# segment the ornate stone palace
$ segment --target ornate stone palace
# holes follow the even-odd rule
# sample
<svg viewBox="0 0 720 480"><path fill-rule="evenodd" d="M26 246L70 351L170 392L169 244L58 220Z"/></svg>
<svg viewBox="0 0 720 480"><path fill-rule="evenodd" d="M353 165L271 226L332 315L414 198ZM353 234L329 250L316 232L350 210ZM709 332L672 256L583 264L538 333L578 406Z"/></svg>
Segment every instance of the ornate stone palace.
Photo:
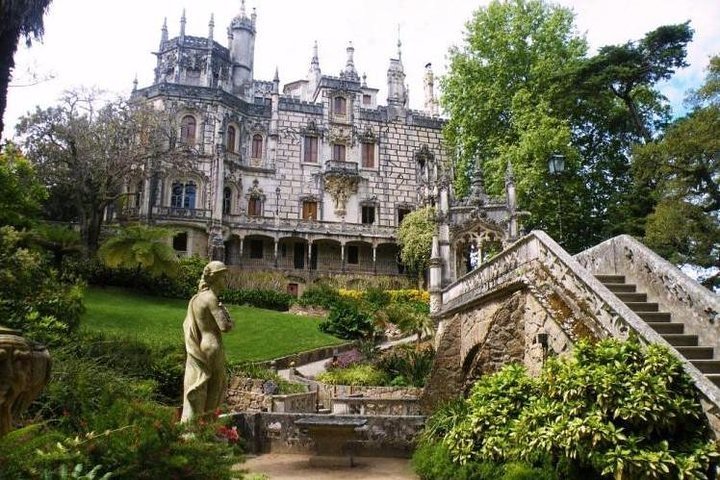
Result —
<svg viewBox="0 0 720 480"><path fill-rule="evenodd" d="M190 36L185 33L186 18L183 12L178 37L169 38L166 23L162 28L153 85L133 89L133 101L150 102L177 117L179 140L194 151L190 169L166 172L162 177L127 186L135 201L125 210L126 217L144 219L181 229L172 244L180 254L209 256L246 269L278 269L301 283L318 275L345 274L403 275L394 232L405 215L420 206L440 201L443 189L449 196L447 157L440 136L444 121L439 117L430 64L425 71L425 111L410 111L400 46L396 58L390 59L387 74L387 105L378 105L378 89L369 87L354 65L352 44L347 47L347 62L337 77L321 73L317 44L313 47L307 77L281 86L277 72L272 82L253 78L256 14L246 15L244 1L239 13L229 25L227 47L214 40L214 19L210 19L207 37ZM495 221L490 231L500 231L505 239L510 217L503 199L489 210ZM469 216L467 201L460 210ZM489 200L480 198L476 204L487 204Z"/></svg>

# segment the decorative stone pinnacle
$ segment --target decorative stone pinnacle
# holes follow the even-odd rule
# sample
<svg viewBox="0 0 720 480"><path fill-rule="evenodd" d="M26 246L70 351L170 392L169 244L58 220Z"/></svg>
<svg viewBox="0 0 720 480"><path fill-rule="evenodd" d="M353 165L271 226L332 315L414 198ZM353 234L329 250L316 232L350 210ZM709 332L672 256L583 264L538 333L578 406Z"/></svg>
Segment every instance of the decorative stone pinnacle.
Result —
<svg viewBox="0 0 720 480"><path fill-rule="evenodd" d="M245 19L246 15L245 0L241 0L240 13L240 17Z"/></svg>

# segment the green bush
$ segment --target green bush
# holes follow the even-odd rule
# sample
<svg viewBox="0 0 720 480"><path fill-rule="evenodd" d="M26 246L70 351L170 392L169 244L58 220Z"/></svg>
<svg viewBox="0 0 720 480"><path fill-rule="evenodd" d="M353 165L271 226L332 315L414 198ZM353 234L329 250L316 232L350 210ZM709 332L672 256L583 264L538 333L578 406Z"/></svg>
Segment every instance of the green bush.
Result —
<svg viewBox="0 0 720 480"><path fill-rule="evenodd" d="M291 382L281 377L273 370L259 366L256 364L244 362L233 365L229 368L228 377L236 376L264 380L273 382L278 387L277 394L290 394L307 392L307 387L302 384Z"/></svg>
<svg viewBox="0 0 720 480"><path fill-rule="evenodd" d="M235 447L217 440L219 425L212 422L187 425L178 423L178 410L174 407L165 407L152 400L157 395L155 382L130 377L143 361L136 359L123 363L118 352L118 358L83 358L87 351L67 347L53 352L54 364L53 378L29 413L37 420L46 419L53 429L50 433L43 433L38 440L30 439L28 444L39 444L35 455L30 456L23 468L28 471L41 472L44 467L54 467L49 471L54 473L60 464L72 469L79 465L102 465L102 472L112 471L114 479L154 479L161 478L192 479L197 478L221 480L235 478L230 467L239 460L233 457ZM64 440L51 444L42 439L51 434L54 441L58 432L64 436ZM0 459L10 455L0 444ZM40 478L39 474L29 474L18 478ZM193 437L186 436L189 427ZM135 357L143 357L141 352Z"/></svg>
<svg viewBox="0 0 720 480"><path fill-rule="evenodd" d="M469 462L522 463L533 466L548 464L564 478L614 478L633 479L666 478L705 478L717 455L694 387L679 361L660 345L641 347L637 341L622 342L605 340L594 344L578 343L571 358L549 358L539 378L533 380L519 365L509 365L496 374L481 378L473 387L466 403L467 413L461 417L444 415L442 422L431 422L439 436L433 439L444 443L454 463L464 464Z"/></svg>
<svg viewBox="0 0 720 480"><path fill-rule="evenodd" d="M367 386L377 386L386 385L388 381L387 376L381 371L371 365L363 364L357 364L346 368L338 368L322 373L317 376L317 380L324 383L336 385Z"/></svg>
<svg viewBox="0 0 720 480"><path fill-rule="evenodd" d="M231 304L244 305L248 305L259 308L280 311L287 311L294 301L294 297L287 293L268 290L225 290L221 296L224 302Z"/></svg>
<svg viewBox="0 0 720 480"><path fill-rule="evenodd" d="M298 304L302 306L314 306L323 308L329 310L341 301L341 297L337 289L323 283L322 283L311 286L305 290L298 300Z"/></svg>
<svg viewBox="0 0 720 480"><path fill-rule="evenodd" d="M434 356L434 351L430 345L426 345L418 349L412 345L402 345L394 348L383 354L376 363L377 367L386 373L391 380L391 384L398 386L404 386L423 387L432 367Z"/></svg>
<svg viewBox="0 0 720 480"><path fill-rule="evenodd" d="M371 315L365 311L361 310L357 302L346 300L342 300L332 307L327 320L323 321L319 326L320 330L331 335L348 340L366 339L372 337L375 331L375 327Z"/></svg>

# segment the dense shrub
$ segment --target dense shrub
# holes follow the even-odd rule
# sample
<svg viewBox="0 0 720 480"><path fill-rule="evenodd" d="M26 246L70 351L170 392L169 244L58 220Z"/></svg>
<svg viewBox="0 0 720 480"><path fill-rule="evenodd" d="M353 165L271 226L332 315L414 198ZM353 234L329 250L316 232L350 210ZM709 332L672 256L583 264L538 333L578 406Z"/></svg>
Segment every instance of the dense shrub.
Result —
<svg viewBox="0 0 720 480"><path fill-rule="evenodd" d="M641 347L637 341L620 342L606 339L594 345L580 342L571 358L549 359L539 378L533 379L518 365L507 366L496 374L481 378L473 387L466 404L467 412L462 415L448 415L446 410L440 421L429 421L437 435L425 435L425 443L442 441L454 463L483 462L505 463L517 461L532 465L551 465L561 478L601 479L613 477L627 479L668 478L704 478L717 455L694 387L679 361L660 345Z"/></svg>
<svg viewBox="0 0 720 480"><path fill-rule="evenodd" d="M322 373L317 376L318 381L329 384L338 385L367 386L377 386L387 384L387 377L383 372L371 365L365 364L356 364L349 367L333 369Z"/></svg>
<svg viewBox="0 0 720 480"><path fill-rule="evenodd" d="M233 457L234 447L217 439L220 426L214 423L187 425L178 423L178 410L174 407L166 407L154 402L156 384L152 381L134 378L128 374L144 362L135 359L123 364L119 352L116 358L84 358L88 350L66 347L53 351L54 367L53 378L30 413L36 421L48 420L45 428L28 433L23 440L25 446L35 448L34 454L24 459L13 460L16 468L24 473L13 478L40 478L43 471L55 479L54 472L62 466L72 469L79 464L91 466L102 465L100 472L113 472L112 478L125 479L190 478L225 479L235 478L229 467L239 459ZM15 458L12 453L17 447L0 444L0 459ZM188 427L193 432L193 437L187 437Z"/></svg>
<svg viewBox="0 0 720 480"><path fill-rule="evenodd" d="M82 302L82 289L80 285L62 282L41 252L24 247L23 234L10 227L0 227L0 317L4 326L22 331L27 338L52 346L62 344L77 327L84 309Z"/></svg>
<svg viewBox="0 0 720 480"><path fill-rule="evenodd" d="M319 325L320 330L336 337L351 340L367 338L372 337L375 332L375 327L371 315L367 312L361 309L359 305L355 302L344 300L339 302L331 308L328 318Z"/></svg>
<svg viewBox="0 0 720 480"><path fill-rule="evenodd" d="M221 296L224 302L231 304L244 305L248 305L259 308L281 311L287 311L290 307L294 300L293 296L287 293L268 290L228 290L223 291Z"/></svg>
<svg viewBox="0 0 720 480"><path fill-rule="evenodd" d="M340 302L341 297L337 289L325 284L322 283L311 286L305 290L298 300L298 303L303 306L315 306L324 308L328 310L330 309Z"/></svg>
<svg viewBox="0 0 720 480"><path fill-rule="evenodd" d="M382 354L375 365L384 372L390 379L390 384L396 386L402 386L423 387L432 367L434 356L434 351L431 345L427 344L419 348L415 348L415 346L405 345L398 346Z"/></svg>

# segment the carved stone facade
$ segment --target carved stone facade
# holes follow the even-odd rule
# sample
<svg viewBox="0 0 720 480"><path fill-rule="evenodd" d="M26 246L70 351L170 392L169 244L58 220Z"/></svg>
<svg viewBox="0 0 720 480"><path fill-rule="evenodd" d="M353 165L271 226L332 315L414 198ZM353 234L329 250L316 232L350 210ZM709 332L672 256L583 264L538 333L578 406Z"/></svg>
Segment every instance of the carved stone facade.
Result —
<svg viewBox="0 0 720 480"><path fill-rule="evenodd" d="M132 100L150 103L177 116L178 138L194 152L191 170L175 171L126 188L131 198L121 215L127 219L148 219L180 229L172 245L182 254L208 255L244 269L277 269L305 282L317 275L336 274L402 275L395 234L399 221L409 211L437 200L438 171L447 161L441 134L444 121L438 117L433 88L426 89L428 112L408 110L401 51L389 64L387 106L379 105L377 88L372 88L356 72L353 46L347 47L347 62L338 77L321 73L317 44L313 49L307 78L281 85L278 73L272 81L259 81L253 77L256 13L246 14L244 7L230 23L227 47L214 40L214 18L205 37L186 35L184 14L177 37L169 39L166 25L162 30L153 85L133 90ZM432 74L426 74L432 88ZM278 59L260 59L280 63Z"/></svg>

